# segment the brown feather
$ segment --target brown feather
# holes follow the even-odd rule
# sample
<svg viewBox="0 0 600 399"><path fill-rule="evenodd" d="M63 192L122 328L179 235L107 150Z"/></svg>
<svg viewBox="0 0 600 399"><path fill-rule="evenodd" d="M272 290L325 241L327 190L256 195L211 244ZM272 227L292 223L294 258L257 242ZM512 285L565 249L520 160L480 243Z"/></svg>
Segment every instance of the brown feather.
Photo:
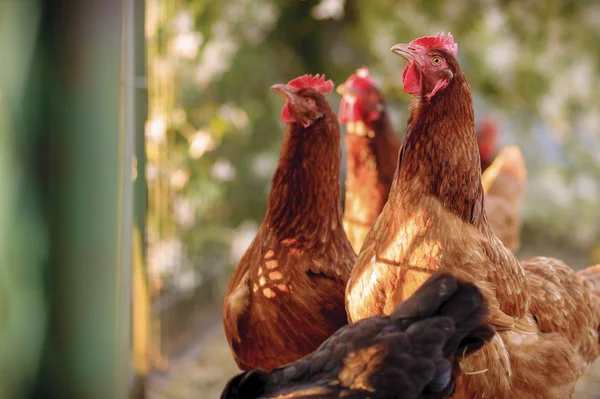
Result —
<svg viewBox="0 0 600 399"><path fill-rule="evenodd" d="M313 353L295 362L268 372L261 370L245 371L233 377L227 384L220 399L341 398L350 399L378 398L383 399L443 399L452 395L454 388L454 380L460 369L458 358L462 359L481 349L494 335L494 329L485 321L489 311L484 297L473 284L458 281L454 276L440 273L431 277L409 300L399 305L390 316L380 315L345 326L330 337Z"/></svg>
<svg viewBox="0 0 600 399"><path fill-rule="evenodd" d="M429 101L417 95L411 105L408 128L400 151L398 168L388 201L366 238L347 286L346 305L350 320L355 321L384 312L388 315L396 305L407 298L436 270L443 270L475 283L488 299L492 313L489 322L498 326L499 334L479 352L461 362L463 373L458 377L456 398L571 398L576 380L598 353L597 333L600 322L600 310L592 294L591 284L585 281L560 261L536 258L521 265L493 233L487 219L481 175L479 154L475 134L472 101L469 86L454 57L447 53L443 55L452 67L454 77L446 89L439 92ZM561 298L550 304L549 299L557 296Z"/></svg>
<svg viewBox="0 0 600 399"><path fill-rule="evenodd" d="M324 116L307 128L295 123L287 125L278 168L274 175L265 218L256 236L234 272L225 295L223 318L226 334L237 364L242 369L260 367L267 370L292 362L313 351L327 338L347 321L344 305L344 293L346 282L356 257L343 231L341 217L340 184L341 152L339 127L335 115L321 94L312 93Z"/></svg>
<svg viewBox="0 0 600 399"><path fill-rule="evenodd" d="M367 234L376 218L380 213L388 198L396 167L400 142L393 129L387 113L383 111L377 120L370 122L349 122L346 129L347 169L345 206L343 218L343 226L355 252L358 253Z"/></svg>

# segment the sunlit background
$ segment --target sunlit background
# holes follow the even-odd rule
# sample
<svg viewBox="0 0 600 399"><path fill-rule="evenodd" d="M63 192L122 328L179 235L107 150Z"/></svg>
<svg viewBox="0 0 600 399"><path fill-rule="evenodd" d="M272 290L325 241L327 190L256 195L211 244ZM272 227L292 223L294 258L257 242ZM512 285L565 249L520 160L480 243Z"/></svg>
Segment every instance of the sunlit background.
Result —
<svg viewBox="0 0 600 399"><path fill-rule="evenodd" d="M37 394L53 380L48 374L60 355L73 355L72 369L84 363L88 374L75 372L82 382L98 389L104 385L95 370L94 354L118 344L106 338L99 347L88 352L86 345L98 337L91 330L106 317L117 317L110 327L132 329L134 370L152 398L215 398L236 369L222 331L220 313L223 292L231 272L253 238L264 216L271 178L277 162L284 126L280 119L281 100L268 89L304 73L324 73L338 85L359 67L366 64L387 99L397 132L403 134L410 97L402 89L402 61L388 51L393 44L442 31L451 31L459 46L459 61L474 94L476 119L493 118L498 124L500 145L517 144L524 153L528 171L520 259L533 255L555 255L577 269L600 261L600 45L600 3L589 1L504 1L278 0L167 0L121 1L85 5L66 16L48 11L49 3L0 2L0 261L0 342L0 363L4 372L0 373L0 398L19 397L21 387L34 387ZM72 315L91 314L81 325L81 343L63 337L60 304L87 297ZM599 398L600 372L597 367L579 386L577 398ZM112 305L130 309L95 317L93 311L111 307L98 301L120 292L125 294ZM59 32L63 27L72 33L47 37L44 28ZM336 111L340 97L334 92L327 97ZM61 1L64 10L78 2ZM82 236L99 245L83 244ZM119 362L118 354L105 360ZM62 86L51 77L65 80Z"/></svg>

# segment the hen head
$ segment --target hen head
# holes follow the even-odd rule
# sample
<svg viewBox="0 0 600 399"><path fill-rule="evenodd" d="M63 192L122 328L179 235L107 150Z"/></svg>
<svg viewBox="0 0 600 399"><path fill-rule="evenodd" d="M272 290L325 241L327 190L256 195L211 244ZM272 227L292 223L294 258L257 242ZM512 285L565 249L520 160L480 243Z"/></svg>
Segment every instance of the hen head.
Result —
<svg viewBox="0 0 600 399"><path fill-rule="evenodd" d="M414 40L407 44L397 44L392 47L391 51L401 56L408 62L403 72L404 91L411 94L419 94L425 97L429 100L438 92L445 89L450 83L459 69L456 57L458 49L458 45L454 43L452 35L449 33L447 37L442 31L435 36L422 37Z"/></svg>
<svg viewBox="0 0 600 399"><path fill-rule="evenodd" d="M334 85L330 79L326 81L324 75L319 76L318 74L314 76L310 75L304 75L290 81L286 84L276 84L271 86L271 90L280 94L285 103L281 114L281 118L284 123L298 123L307 128L322 117L325 111L329 106L323 94L332 91Z"/></svg>
<svg viewBox="0 0 600 399"><path fill-rule="evenodd" d="M357 70L355 74L351 75L342 85L338 86L337 91L342 97L339 110L339 122L344 123L360 121L371 122L378 119L384 109L384 102L379 92L375 86L375 82L371 77L368 69L366 66Z"/></svg>

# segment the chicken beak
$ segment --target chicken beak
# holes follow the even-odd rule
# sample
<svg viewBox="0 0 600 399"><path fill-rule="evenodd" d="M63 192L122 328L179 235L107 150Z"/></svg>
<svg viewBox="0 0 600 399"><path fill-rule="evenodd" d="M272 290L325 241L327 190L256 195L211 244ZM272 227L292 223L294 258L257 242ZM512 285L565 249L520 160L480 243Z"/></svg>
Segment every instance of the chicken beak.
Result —
<svg viewBox="0 0 600 399"><path fill-rule="evenodd" d="M347 87L346 83L342 83L344 84L339 85L336 90L339 95L344 96L347 92Z"/></svg>
<svg viewBox="0 0 600 399"><path fill-rule="evenodd" d="M400 43L395 45L390 49L393 53L398 55L402 57L409 63L415 60L414 56L409 49L409 45Z"/></svg>
<svg viewBox="0 0 600 399"><path fill-rule="evenodd" d="M276 84L272 86L271 85L271 90L280 95L284 102L290 101L293 100L292 95L287 89L286 85L284 84Z"/></svg>

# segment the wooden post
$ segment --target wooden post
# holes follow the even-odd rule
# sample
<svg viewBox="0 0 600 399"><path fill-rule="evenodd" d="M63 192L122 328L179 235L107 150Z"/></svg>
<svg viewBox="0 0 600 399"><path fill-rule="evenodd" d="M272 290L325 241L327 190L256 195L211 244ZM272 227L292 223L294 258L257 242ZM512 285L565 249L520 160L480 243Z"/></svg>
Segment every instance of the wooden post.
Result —
<svg viewBox="0 0 600 399"><path fill-rule="evenodd" d="M133 131L135 153L134 170L133 248L132 279L132 325L134 380L134 386L130 397L137 399L143 399L147 397L147 379L150 368L150 297L148 288L147 269L147 249L146 226L148 193L145 170L146 161L145 140L145 124L148 112L148 103L145 28L145 1L138 1L128 0L131 11L127 18L129 30L128 35L128 54L132 54L127 72L128 80L127 86L131 97L131 118L129 122Z"/></svg>

